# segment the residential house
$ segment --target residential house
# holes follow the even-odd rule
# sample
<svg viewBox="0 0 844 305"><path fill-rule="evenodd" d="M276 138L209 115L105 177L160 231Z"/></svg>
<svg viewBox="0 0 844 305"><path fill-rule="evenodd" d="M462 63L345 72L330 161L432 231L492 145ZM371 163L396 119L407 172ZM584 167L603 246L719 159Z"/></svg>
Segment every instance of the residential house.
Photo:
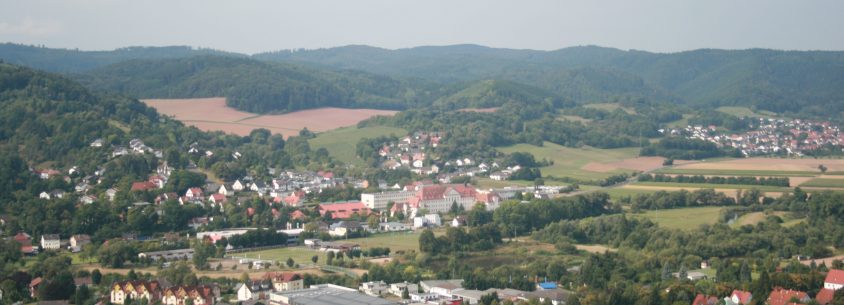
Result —
<svg viewBox="0 0 844 305"><path fill-rule="evenodd" d="M83 246L91 243L91 238L89 235L85 234L72 235L69 241L70 245L69 247L72 252L80 252Z"/></svg>
<svg viewBox="0 0 844 305"><path fill-rule="evenodd" d="M272 284L268 281L251 281L251 280L245 283L240 283L236 286L235 290L237 294L237 300L241 302L245 301L256 300L265 300L268 298L268 294L272 291Z"/></svg>
<svg viewBox="0 0 844 305"><path fill-rule="evenodd" d="M146 191L153 190L157 188L157 185L152 182L147 181L143 181L141 182L135 182L131 185L131 189L129 189L133 192L140 191Z"/></svg>
<svg viewBox="0 0 844 305"><path fill-rule="evenodd" d="M186 191L185 196L188 200L195 201L201 201L203 197L203 193L201 188L195 187L191 188L190 188Z"/></svg>
<svg viewBox="0 0 844 305"><path fill-rule="evenodd" d="M109 201L114 201L115 197L117 193L117 190L113 188L110 188L105 191L106 195Z"/></svg>
<svg viewBox="0 0 844 305"><path fill-rule="evenodd" d="M358 231L363 228L362 224L358 222L354 221L340 221L329 226L329 235L333 237L344 237L348 236L352 232Z"/></svg>
<svg viewBox="0 0 844 305"><path fill-rule="evenodd" d="M824 305L829 303L833 300L834 292L844 287L844 270L830 269L824 281L824 286L818 293L815 298L818 303Z"/></svg>
<svg viewBox="0 0 844 305"><path fill-rule="evenodd" d="M359 290L364 293L373 296L379 297L386 292L388 288L387 284L383 281L369 281L371 282L360 283Z"/></svg>
<svg viewBox="0 0 844 305"><path fill-rule="evenodd" d="M780 287L776 287L769 295L766 304L771 305L786 305L792 303L792 299L796 299L801 303L805 303L811 300L810 299L807 293L800 291L792 290L788 289L784 289Z"/></svg>
<svg viewBox="0 0 844 305"><path fill-rule="evenodd" d="M737 290L733 290L730 296L724 298L725 305L745 305L749 304L752 299L752 294L747 291Z"/></svg>
<svg viewBox="0 0 844 305"><path fill-rule="evenodd" d="M400 283L391 283L388 291L389 293L399 297L402 297L404 291L408 291L408 293L417 293L419 288L417 284L405 281Z"/></svg>
<svg viewBox="0 0 844 305"><path fill-rule="evenodd" d="M297 273L268 273L266 276L269 278L272 284L273 290L278 292L289 291L304 289L304 280L302 276Z"/></svg>
<svg viewBox="0 0 844 305"><path fill-rule="evenodd" d="M32 239L30 235L24 232L18 232L12 239L17 242L21 245L20 251L24 254L37 254L38 251L36 247L33 247L32 243Z"/></svg>
<svg viewBox="0 0 844 305"><path fill-rule="evenodd" d="M242 191L247 188L246 187L245 183L244 183L239 179L233 183L231 184L232 190L236 192Z"/></svg>
<svg viewBox="0 0 844 305"><path fill-rule="evenodd" d="M210 196L209 197L209 202L211 202L213 204L220 205L226 201L226 195L221 193L215 193Z"/></svg>
<svg viewBox="0 0 844 305"><path fill-rule="evenodd" d="M40 241L41 248L48 250L57 250L61 248L61 241L59 235L55 234L45 234L41 236L41 243Z"/></svg>
<svg viewBox="0 0 844 305"><path fill-rule="evenodd" d="M235 191L232 185L230 184L222 184L219 188L217 192L217 193L221 194L225 196L231 196L235 194Z"/></svg>
<svg viewBox="0 0 844 305"><path fill-rule="evenodd" d="M441 220L439 214L427 214L423 217L413 217L413 228L416 229L426 227L437 227L442 225Z"/></svg>
<svg viewBox="0 0 844 305"><path fill-rule="evenodd" d="M718 305L719 301L718 297L714 296L705 295L701 294L697 294L697 295L694 300L693 299L692 305Z"/></svg>

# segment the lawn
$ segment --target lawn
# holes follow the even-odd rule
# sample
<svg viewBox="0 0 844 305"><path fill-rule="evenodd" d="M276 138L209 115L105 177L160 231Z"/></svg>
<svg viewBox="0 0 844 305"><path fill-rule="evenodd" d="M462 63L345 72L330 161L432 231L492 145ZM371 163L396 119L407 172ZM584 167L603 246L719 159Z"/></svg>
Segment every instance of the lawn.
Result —
<svg viewBox="0 0 844 305"><path fill-rule="evenodd" d="M665 169L660 169L655 171L655 173L664 174L700 175L725 176L743 176L766 177L815 177L820 172L802 171L763 170L742 170L720 169L696 169L674 168L667 168Z"/></svg>
<svg viewBox="0 0 844 305"><path fill-rule="evenodd" d="M398 128L379 126L361 128L353 127L349 127L341 128L321 133L309 141L312 151L321 148L326 148L331 156L347 164L352 164L360 166L364 165L362 161L356 155L356 146L359 140L363 138L371 138L394 135L400 137L407 134L406 130Z"/></svg>
<svg viewBox="0 0 844 305"><path fill-rule="evenodd" d="M681 119L667 123L666 126L672 128L684 128L688 126L688 120L695 116L691 114L683 114Z"/></svg>
<svg viewBox="0 0 844 305"><path fill-rule="evenodd" d="M714 224L718 221L722 207L696 207L692 208L685 208L658 210L648 211L644 213L628 214L633 217L641 217L649 219L664 228L684 230L693 230L704 224Z"/></svg>
<svg viewBox="0 0 844 305"><path fill-rule="evenodd" d="M639 148L602 149L589 147L577 148L566 147L549 142L545 142L542 147L528 144L521 144L505 147L499 147L498 150L505 153L522 152L532 153L537 160L547 159L554 162L553 165L542 167L541 170L544 177L552 176L557 177L569 177L577 179L588 180L603 179L614 174L632 172L629 170L618 169L607 172L597 172L584 170L580 168L590 162L605 163L620 161L624 159L631 158L638 156Z"/></svg>
<svg viewBox="0 0 844 305"><path fill-rule="evenodd" d="M325 253L302 246L298 247L287 247L258 251L238 253L233 253L227 256L242 258L246 258L277 261L284 262L289 258L292 258L296 263L303 264L312 264L311 258L315 255L319 256L318 264L323 264L326 260Z"/></svg>
<svg viewBox="0 0 844 305"><path fill-rule="evenodd" d="M803 183L799 186L804 187L816 187L837 188L844 188L844 179L817 178L816 178Z"/></svg>

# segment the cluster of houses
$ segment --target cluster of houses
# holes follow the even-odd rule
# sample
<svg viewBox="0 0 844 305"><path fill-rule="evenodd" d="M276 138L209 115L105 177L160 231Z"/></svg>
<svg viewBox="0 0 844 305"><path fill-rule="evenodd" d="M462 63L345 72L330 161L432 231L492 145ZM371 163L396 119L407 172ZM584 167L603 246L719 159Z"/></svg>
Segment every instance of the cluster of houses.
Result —
<svg viewBox="0 0 844 305"><path fill-rule="evenodd" d="M774 305L807 304L812 301L814 301L821 305L826 305L831 303L835 292L844 286L844 270L834 270L829 270L824 282L824 288L820 290L813 300L806 292L776 287L771 291L768 298L764 304ZM750 292L739 290L734 290L730 295L721 299L716 296L698 294L693 301L691 305L716 305L720 304L733 305L746 305L751 303L753 297Z"/></svg>
<svg viewBox="0 0 844 305"><path fill-rule="evenodd" d="M304 281L301 275L294 273L266 273L263 278L248 281L244 283L239 283L235 288L237 302L245 302L261 300L269 300L270 293L291 291L304 289Z"/></svg>
<svg viewBox="0 0 844 305"><path fill-rule="evenodd" d="M158 303L166 305L215 305L220 298L220 288L216 286L199 285L197 286L184 286L180 285L172 286L166 286L158 281L120 281L112 284L109 300L111 304L127 304L137 301L144 300L149 304L154 304Z"/></svg>
<svg viewBox="0 0 844 305"><path fill-rule="evenodd" d="M141 140L136 138L129 141L128 147L120 146L113 146L111 155L113 159L114 158L126 155L133 154L143 154L150 153L154 155L158 158L163 158L163 152L160 150L154 149L148 146ZM89 144L90 147L99 148L103 147L105 143L103 139L96 139Z"/></svg>
<svg viewBox="0 0 844 305"><path fill-rule="evenodd" d="M684 128L660 129L660 132L676 136L684 136L691 139L698 139L714 143L720 146L737 148L746 156L774 154L785 154L801 156L807 151L815 150L827 145L841 147L844 143L844 135L840 131L839 127L828 122L822 122L794 119L790 120L767 118L759 118L757 127L753 130L742 133L728 135L717 131L716 126L688 126Z"/></svg>
<svg viewBox="0 0 844 305"><path fill-rule="evenodd" d="M434 280L422 281L417 284L406 282L388 284L382 281L373 281L360 284L359 290L368 295L376 297L382 297L390 295L402 298L408 298L410 302L417 304L478 304L482 296L496 293L500 299L516 302L536 299L543 303L547 300L555 305L564 304L572 292L558 287L555 282L542 282L537 284L536 290L531 292L512 289L501 289L491 288L483 291L463 288L463 280L458 279L450 280Z"/></svg>
<svg viewBox="0 0 844 305"><path fill-rule="evenodd" d="M441 169L436 165L430 164L426 151L427 147L437 147L442 139L443 134L438 132L416 132L402 138L396 143L385 143L379 150L379 156L383 159L382 167L393 170L401 168L407 168L416 173L422 175L436 174Z"/></svg>
<svg viewBox="0 0 844 305"><path fill-rule="evenodd" d="M50 251L55 251L65 249L75 252L81 251L83 246L91 243L91 237L86 234L79 234L71 236L69 239L62 239L58 234L43 234L40 238L40 242L36 245L33 244L33 238L28 234L24 232L20 232L10 238L10 239L20 244L20 250L23 255L34 255L39 253L39 250Z"/></svg>

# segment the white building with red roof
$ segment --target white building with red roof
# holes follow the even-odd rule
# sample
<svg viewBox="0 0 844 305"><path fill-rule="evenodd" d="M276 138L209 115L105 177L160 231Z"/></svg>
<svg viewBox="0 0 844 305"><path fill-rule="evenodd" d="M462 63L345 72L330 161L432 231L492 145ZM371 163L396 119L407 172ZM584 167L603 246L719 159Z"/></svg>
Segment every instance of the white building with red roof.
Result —
<svg viewBox="0 0 844 305"><path fill-rule="evenodd" d="M752 294L747 291L738 290L734 290L729 297L725 297L724 300L726 305L745 305L749 304L752 299Z"/></svg>
<svg viewBox="0 0 844 305"><path fill-rule="evenodd" d="M830 269L825 279L824 284L824 288L827 289L836 290L841 289L844 285L844 270Z"/></svg>
<svg viewBox="0 0 844 305"><path fill-rule="evenodd" d="M332 219L346 219L350 218L355 214L365 216L371 213L371 210L365 205L361 202L343 202L341 203L325 203L319 204L318 209L319 213L323 216L327 213L330 213Z"/></svg>
<svg viewBox="0 0 844 305"><path fill-rule="evenodd" d="M477 191L472 186L459 185L426 185L418 187L415 196L408 201L409 206L415 211L421 209L425 209L432 213L447 213L451 208L452 204L456 203L466 209L471 209L476 202Z"/></svg>

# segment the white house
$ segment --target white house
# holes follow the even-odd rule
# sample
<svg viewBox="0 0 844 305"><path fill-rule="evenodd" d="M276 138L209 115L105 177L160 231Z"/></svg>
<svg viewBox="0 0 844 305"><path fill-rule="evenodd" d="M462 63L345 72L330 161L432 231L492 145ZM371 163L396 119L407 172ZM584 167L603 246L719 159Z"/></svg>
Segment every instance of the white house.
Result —
<svg viewBox="0 0 844 305"><path fill-rule="evenodd" d="M830 269L825 279L824 284L824 289L830 289L834 291L840 289L844 286L844 270Z"/></svg>
<svg viewBox="0 0 844 305"><path fill-rule="evenodd" d="M41 236L41 246L43 249L56 250L60 249L61 247L61 241L59 235L55 234L45 234Z"/></svg>
<svg viewBox="0 0 844 305"><path fill-rule="evenodd" d="M369 282L361 283L359 290L364 293L373 296L381 296L384 292L388 290L387 284L383 281L373 281Z"/></svg>
<svg viewBox="0 0 844 305"><path fill-rule="evenodd" d="M239 286L236 291L237 291L237 300L240 301L244 301L253 300L253 296L257 298L257 294L253 294L252 289L251 291L250 284L252 283L241 283L237 286Z"/></svg>
<svg viewBox="0 0 844 305"><path fill-rule="evenodd" d="M241 191L245 189L246 187L247 186L243 183L242 183L239 179L235 181L231 186L234 191Z"/></svg>
<svg viewBox="0 0 844 305"><path fill-rule="evenodd" d="M394 283L390 284L389 291L392 294L396 296L401 297L404 291L408 291L409 294L413 294L418 292L418 284L412 283L406 281L399 283Z"/></svg>

